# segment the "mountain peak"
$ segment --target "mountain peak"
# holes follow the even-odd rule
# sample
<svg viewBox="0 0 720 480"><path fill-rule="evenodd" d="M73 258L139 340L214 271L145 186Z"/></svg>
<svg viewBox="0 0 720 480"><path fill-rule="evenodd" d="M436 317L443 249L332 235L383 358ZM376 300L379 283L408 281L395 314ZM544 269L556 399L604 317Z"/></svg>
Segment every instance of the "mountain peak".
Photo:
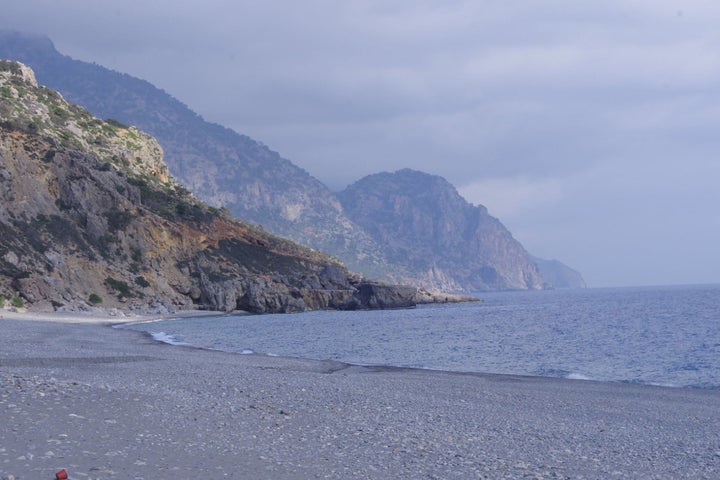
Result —
<svg viewBox="0 0 720 480"><path fill-rule="evenodd" d="M386 181L391 182L396 185L414 185L421 186L436 185L455 189L446 179L440 176L409 168L405 168L392 172L380 172L368 175L355 183Z"/></svg>
<svg viewBox="0 0 720 480"><path fill-rule="evenodd" d="M0 29L0 42L8 48L16 52L22 56L45 57L50 57L60 55L56 49L54 44L50 38L44 35L21 32L5 29Z"/></svg>
<svg viewBox="0 0 720 480"><path fill-rule="evenodd" d="M438 176L404 168L396 172L370 175L351 185L338 195L349 216L370 233L376 243L386 246L389 260L402 268L396 268L396 281L417 284L429 289L478 291L482 290L535 289L543 286L537 268L524 249L498 220L490 216L484 207L475 207L468 203L447 180Z"/></svg>

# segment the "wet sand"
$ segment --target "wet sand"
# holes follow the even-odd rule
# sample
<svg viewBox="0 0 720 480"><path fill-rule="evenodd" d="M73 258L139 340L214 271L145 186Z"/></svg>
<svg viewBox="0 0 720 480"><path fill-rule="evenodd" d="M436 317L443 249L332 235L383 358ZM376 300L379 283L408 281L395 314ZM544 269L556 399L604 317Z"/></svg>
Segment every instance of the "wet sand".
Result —
<svg viewBox="0 0 720 480"><path fill-rule="evenodd" d="M422 371L409 369L352 367L341 363L233 354L160 344L140 332L109 328L109 324L133 319L43 315L0 314L0 392L0 478L53 479L56 470L67 469L71 479L323 479L471 479L475 478L670 479L720 479L720 392L544 378Z"/></svg>

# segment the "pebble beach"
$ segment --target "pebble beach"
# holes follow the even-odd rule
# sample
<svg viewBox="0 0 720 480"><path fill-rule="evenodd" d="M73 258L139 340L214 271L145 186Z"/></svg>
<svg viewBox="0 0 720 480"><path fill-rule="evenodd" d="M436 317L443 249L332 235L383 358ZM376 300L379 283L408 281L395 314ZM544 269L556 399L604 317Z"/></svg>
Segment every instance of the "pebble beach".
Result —
<svg viewBox="0 0 720 480"><path fill-rule="evenodd" d="M111 324L130 319L72 315L13 313L2 311L0 317L0 479L55 479L55 472L65 468L71 479L486 479L720 479L720 392L562 379L484 374L467 374L383 367L359 367L336 362L235 354L158 343L142 332L111 328Z"/></svg>

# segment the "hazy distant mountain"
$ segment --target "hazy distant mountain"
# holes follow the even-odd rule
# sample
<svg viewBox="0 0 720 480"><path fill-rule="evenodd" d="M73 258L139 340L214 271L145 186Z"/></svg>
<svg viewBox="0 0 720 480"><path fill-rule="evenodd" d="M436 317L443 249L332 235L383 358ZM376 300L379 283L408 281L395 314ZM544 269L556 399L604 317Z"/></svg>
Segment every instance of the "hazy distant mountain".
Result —
<svg viewBox="0 0 720 480"><path fill-rule="evenodd" d="M548 287L559 288L585 288L586 284L581 274L577 271L557 260L546 260L535 257L533 259L537 265L542 276L543 280Z"/></svg>
<svg viewBox="0 0 720 480"><path fill-rule="evenodd" d="M422 245L423 236L391 238L381 235L368 221L374 217L371 206L349 200L350 187L343 195L346 210L335 195L317 179L257 141L216 124L208 123L182 103L148 82L89 63L75 60L58 52L48 38L0 31L0 57L23 61L34 69L39 82L59 91L68 99L85 107L98 117L114 119L137 126L155 136L163 148L168 166L174 176L200 198L217 207L223 206L243 220L261 225L267 230L338 257L350 268L372 278L409 282L418 286L467 291L482 289L538 288L537 272L527 265L527 252L510 236L492 236L499 222L485 213L477 216L476 232L446 231L446 238L473 238L473 249L440 249L429 236L428 245ZM447 202L447 209L432 209L434 215L447 215L448 219L433 217L431 222L464 229L473 222L457 221L468 204L463 202ZM409 203L407 212L397 212L401 217L416 214ZM434 202L427 198L428 205L442 203L443 197ZM409 241L404 247L398 244L399 238ZM463 260L459 258L466 253L474 256ZM432 257L421 258L427 252L432 252ZM482 244L487 239L495 243ZM443 188L435 192L443 195ZM463 211L452 211L456 206Z"/></svg>
<svg viewBox="0 0 720 480"><path fill-rule="evenodd" d="M338 195L349 216L367 231L376 242L386 246L386 254L392 263L403 267L400 271L398 281L407 281L445 288L450 287L474 290L503 289L539 289L544 285L541 276L532 259L522 246L497 219L489 215L485 207L471 205L461 197L453 186L443 178L412 170L407 169L392 173L381 173L368 176L355 183Z"/></svg>

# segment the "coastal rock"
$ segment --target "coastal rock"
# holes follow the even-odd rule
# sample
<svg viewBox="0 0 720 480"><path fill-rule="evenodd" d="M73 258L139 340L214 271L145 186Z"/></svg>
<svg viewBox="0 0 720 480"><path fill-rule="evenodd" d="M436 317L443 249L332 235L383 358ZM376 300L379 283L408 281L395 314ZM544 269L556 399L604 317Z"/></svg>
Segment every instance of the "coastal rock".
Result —
<svg viewBox="0 0 720 480"><path fill-rule="evenodd" d="M390 286L385 284L370 282L365 282L358 285L357 291L345 305L340 307L344 309L372 309L395 308L406 308L416 305L417 288L413 287Z"/></svg>

